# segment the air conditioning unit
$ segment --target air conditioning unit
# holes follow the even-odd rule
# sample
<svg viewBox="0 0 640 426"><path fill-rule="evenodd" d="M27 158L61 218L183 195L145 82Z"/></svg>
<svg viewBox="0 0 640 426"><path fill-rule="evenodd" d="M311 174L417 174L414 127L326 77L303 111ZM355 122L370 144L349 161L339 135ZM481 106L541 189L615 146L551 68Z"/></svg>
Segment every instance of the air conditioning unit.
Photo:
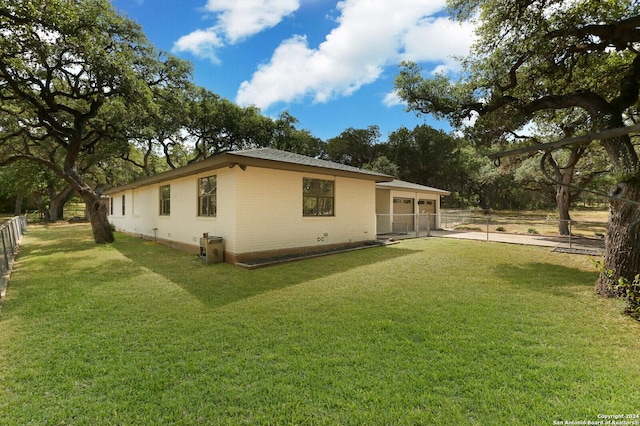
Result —
<svg viewBox="0 0 640 426"><path fill-rule="evenodd" d="M204 264L219 263L224 262L224 254L223 239L224 238L220 237L213 236L211 237L200 238L200 257Z"/></svg>

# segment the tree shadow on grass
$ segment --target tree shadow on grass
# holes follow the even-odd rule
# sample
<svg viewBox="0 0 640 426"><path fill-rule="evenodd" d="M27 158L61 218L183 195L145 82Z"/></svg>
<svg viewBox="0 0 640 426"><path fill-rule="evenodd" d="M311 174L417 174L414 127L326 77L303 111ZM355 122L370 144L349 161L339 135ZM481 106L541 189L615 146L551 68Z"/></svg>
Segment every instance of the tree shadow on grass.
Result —
<svg viewBox="0 0 640 426"><path fill-rule="evenodd" d="M508 264L503 264L496 266L495 271L496 276L519 288L527 289L555 295L572 296L576 295L571 289L578 287L582 287L586 288L594 286L598 276L598 273L595 268L592 272L560 265L540 262L532 262L525 265L519 266Z"/></svg>
<svg viewBox="0 0 640 426"><path fill-rule="evenodd" d="M183 252L155 243L126 236L120 236L112 246L137 265L158 274L179 285L207 306L212 307L222 306L257 295L340 273L356 268L398 258L419 252L415 250L392 247L376 247L343 253L339 253L252 270L224 263L206 265L201 262L199 256Z"/></svg>
<svg viewBox="0 0 640 426"><path fill-rule="evenodd" d="M227 264L204 265L198 256L167 247L153 242L117 233L115 244L97 245L93 242L90 227L85 225L74 225L68 227L34 228L20 250L18 258L22 281L19 286L23 291L46 292L48 299L44 304L66 304L70 294L84 294L100 287L110 288L113 283L122 283L146 274L149 280L155 279L150 272L177 285L208 307L219 307L261 294L347 271L356 268L398 258L418 252L400 247L378 247L345 253L341 253L253 270ZM19 309L20 300L12 300L14 309ZM122 256L115 255L114 250Z"/></svg>

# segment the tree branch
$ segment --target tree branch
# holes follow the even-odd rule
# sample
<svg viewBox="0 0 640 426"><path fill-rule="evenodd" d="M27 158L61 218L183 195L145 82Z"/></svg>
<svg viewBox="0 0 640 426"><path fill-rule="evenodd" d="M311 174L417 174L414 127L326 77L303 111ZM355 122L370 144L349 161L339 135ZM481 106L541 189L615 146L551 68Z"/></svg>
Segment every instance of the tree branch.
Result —
<svg viewBox="0 0 640 426"><path fill-rule="evenodd" d="M585 46L581 50L589 50L588 47L592 50L603 51L606 47L613 46L619 50L623 50L629 47L633 43L640 42L640 16L635 16L610 24L592 24L577 28L568 28L552 31L547 34L546 38L551 39L572 36L580 39L585 40L592 36L598 37L603 42L595 43L590 41L574 45L573 47Z"/></svg>
<svg viewBox="0 0 640 426"><path fill-rule="evenodd" d="M596 117L600 112L608 111L610 107L606 100L596 93L586 90L579 90L574 92L562 95L551 95L542 97L526 104L520 106L520 110L525 114L529 115L542 110L549 109L558 110L573 107L579 107L587 111L592 117Z"/></svg>
<svg viewBox="0 0 640 426"><path fill-rule="evenodd" d="M517 86L518 81L517 78L517 72L520 67L526 61L526 55L521 55L511 68L509 72L509 79L510 83L506 86L503 87L498 84L498 88L503 92L504 92Z"/></svg>
<svg viewBox="0 0 640 426"><path fill-rule="evenodd" d="M621 114L626 108L630 107L636 103L640 94L640 55L636 55L627 74L621 79L620 86L620 93L618 97L611 101L611 106Z"/></svg>

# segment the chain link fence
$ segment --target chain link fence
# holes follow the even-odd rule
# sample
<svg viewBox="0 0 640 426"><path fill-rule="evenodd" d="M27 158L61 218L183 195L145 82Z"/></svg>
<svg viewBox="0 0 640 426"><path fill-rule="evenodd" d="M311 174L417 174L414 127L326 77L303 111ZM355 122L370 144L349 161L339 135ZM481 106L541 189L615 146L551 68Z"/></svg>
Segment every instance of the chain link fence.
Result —
<svg viewBox="0 0 640 426"><path fill-rule="evenodd" d="M491 239L491 234L513 234L545 237L566 245L570 249L581 247L596 250L604 250L604 239L607 229L607 222L576 220L560 220L552 215L505 215L481 214L471 211L446 211L441 214L441 223L442 229L454 231L477 231L487 233L487 240Z"/></svg>
<svg viewBox="0 0 640 426"><path fill-rule="evenodd" d="M606 222L572 220L568 221L559 220L551 215L499 215L474 211L443 211L438 214L377 214L378 235L383 236L402 238L425 237L434 235L439 231L443 231L473 234L474 239L485 239L489 241L505 241L506 237L510 235L527 236L546 243L545 245L557 245L576 252L583 250L593 253L599 253L604 251L604 238L607 228Z"/></svg>
<svg viewBox="0 0 640 426"><path fill-rule="evenodd" d="M11 265L17 253L17 250L27 227L27 215L22 216L17 216L12 218L0 226L0 237L2 244L3 253L0 262L0 276L1 276L11 269Z"/></svg>

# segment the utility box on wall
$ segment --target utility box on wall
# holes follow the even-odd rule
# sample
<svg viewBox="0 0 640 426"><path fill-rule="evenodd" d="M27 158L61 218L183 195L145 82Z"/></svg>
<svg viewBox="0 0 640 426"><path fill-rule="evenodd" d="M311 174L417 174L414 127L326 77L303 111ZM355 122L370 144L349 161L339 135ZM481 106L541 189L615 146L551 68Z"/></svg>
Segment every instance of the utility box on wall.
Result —
<svg viewBox="0 0 640 426"><path fill-rule="evenodd" d="M211 237L205 237L200 239L200 257L202 261L206 264L216 263L220 263L224 261L223 237L217 237L213 236Z"/></svg>

